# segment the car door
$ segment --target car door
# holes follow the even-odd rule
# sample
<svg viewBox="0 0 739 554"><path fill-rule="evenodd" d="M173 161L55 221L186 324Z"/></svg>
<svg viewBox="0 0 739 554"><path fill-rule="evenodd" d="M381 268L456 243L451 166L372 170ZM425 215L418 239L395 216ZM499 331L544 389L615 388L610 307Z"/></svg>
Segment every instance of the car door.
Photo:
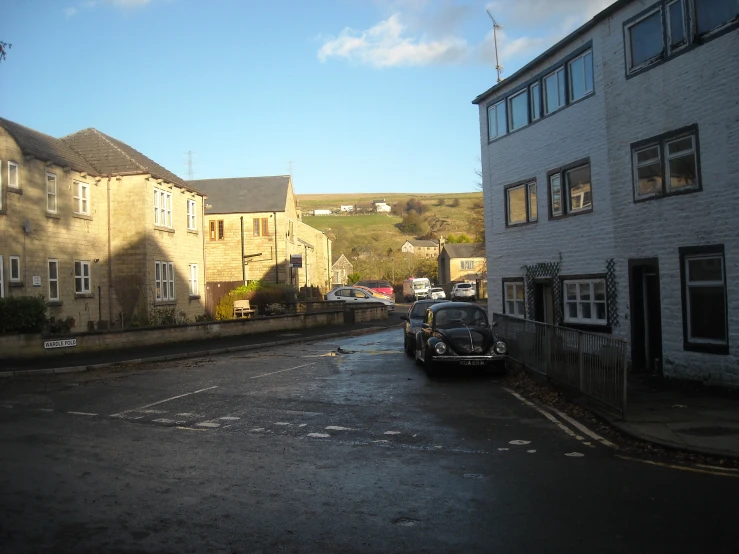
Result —
<svg viewBox="0 0 739 554"><path fill-rule="evenodd" d="M367 302L372 300L371 296L367 293L363 291L355 289L352 291L353 295L353 300L356 302Z"/></svg>
<svg viewBox="0 0 739 554"><path fill-rule="evenodd" d="M425 361L426 359L427 343L432 334L433 318L433 312L427 308L423 323L427 325L425 326L422 325L421 334L421 356Z"/></svg>

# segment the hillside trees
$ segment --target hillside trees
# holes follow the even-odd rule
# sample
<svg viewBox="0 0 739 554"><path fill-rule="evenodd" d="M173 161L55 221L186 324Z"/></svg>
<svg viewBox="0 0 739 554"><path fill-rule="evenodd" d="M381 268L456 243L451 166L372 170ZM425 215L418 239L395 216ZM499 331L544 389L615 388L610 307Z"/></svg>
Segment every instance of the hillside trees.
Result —
<svg viewBox="0 0 739 554"><path fill-rule="evenodd" d="M429 224L421 215L414 210L410 210L404 217L402 221L398 226L401 231L402 232L407 235L420 236L424 235L429 232Z"/></svg>

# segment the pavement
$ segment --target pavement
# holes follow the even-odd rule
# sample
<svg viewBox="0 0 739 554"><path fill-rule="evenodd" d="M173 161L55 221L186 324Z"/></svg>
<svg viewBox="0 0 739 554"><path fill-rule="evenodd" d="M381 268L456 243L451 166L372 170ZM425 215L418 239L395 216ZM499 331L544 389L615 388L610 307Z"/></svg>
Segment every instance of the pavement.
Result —
<svg viewBox="0 0 739 554"><path fill-rule="evenodd" d="M627 435L669 448L717 456L739 458L739 392L669 381L646 375L633 374L629 381L627 410L624 418L620 419L598 412L612 425ZM402 308L384 320L287 331L279 333L266 333L136 348L98 353L69 354L51 359L13 360L0 360L0 378L87 371L114 365L148 363L209 356L232 352L377 332L400 325L399 313L405 312Z"/></svg>

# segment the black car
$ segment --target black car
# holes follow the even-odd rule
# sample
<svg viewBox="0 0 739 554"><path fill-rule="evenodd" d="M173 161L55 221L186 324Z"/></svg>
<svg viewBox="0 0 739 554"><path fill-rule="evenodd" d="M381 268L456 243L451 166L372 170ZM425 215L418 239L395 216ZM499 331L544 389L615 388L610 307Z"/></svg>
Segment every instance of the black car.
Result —
<svg viewBox="0 0 739 554"><path fill-rule="evenodd" d="M448 302L448 300L437 300L425 299L414 302L410 307L407 315L401 315L401 319L405 321L404 326L404 350L408 356L414 356L416 348L416 334L421 330L421 326L424 320L427 308L435 304Z"/></svg>
<svg viewBox="0 0 739 554"><path fill-rule="evenodd" d="M458 367L472 366L500 371L505 370L507 348L505 342L495 335L485 310L479 306L458 302L445 302L432 305L426 309L426 314L420 330L416 336L416 348L415 355L416 363L424 365L429 374L447 366Z"/></svg>

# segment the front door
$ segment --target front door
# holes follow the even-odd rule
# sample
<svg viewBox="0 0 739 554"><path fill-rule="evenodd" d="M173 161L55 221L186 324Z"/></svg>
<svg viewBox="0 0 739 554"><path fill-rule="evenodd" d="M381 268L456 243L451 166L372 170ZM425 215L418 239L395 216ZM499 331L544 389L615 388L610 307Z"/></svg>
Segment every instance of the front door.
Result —
<svg viewBox="0 0 739 554"><path fill-rule="evenodd" d="M535 307L534 320L552 325L554 324L554 307L552 287L551 281L535 282Z"/></svg>
<svg viewBox="0 0 739 554"><path fill-rule="evenodd" d="M632 367L637 371L643 371L654 374L661 374L662 370L661 302L660 297L659 267L657 258L629 260L629 276L631 311L631 343Z"/></svg>

